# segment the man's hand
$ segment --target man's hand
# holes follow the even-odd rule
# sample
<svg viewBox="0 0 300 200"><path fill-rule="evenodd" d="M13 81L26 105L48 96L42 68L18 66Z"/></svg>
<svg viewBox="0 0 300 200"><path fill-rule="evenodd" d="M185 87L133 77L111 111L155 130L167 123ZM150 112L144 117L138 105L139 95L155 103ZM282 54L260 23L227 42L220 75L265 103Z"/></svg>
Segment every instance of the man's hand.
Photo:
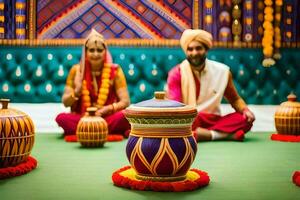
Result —
<svg viewBox="0 0 300 200"><path fill-rule="evenodd" d="M243 115L247 120L248 123L251 123L255 121L255 117L253 113L247 108L243 110Z"/></svg>

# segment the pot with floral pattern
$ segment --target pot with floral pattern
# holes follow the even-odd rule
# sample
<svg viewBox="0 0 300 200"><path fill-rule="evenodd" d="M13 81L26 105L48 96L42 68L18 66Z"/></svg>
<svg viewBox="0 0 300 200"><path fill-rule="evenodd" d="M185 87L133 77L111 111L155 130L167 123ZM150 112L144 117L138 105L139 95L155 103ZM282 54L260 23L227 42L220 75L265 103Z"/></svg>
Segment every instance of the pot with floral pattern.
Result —
<svg viewBox="0 0 300 200"><path fill-rule="evenodd" d="M197 150L197 144L192 134L191 127L193 121L197 113L196 107L188 106L176 101L165 99L165 92L155 92L155 98L148 100L129 106L125 111L125 115L131 125L131 132L127 142L126 151L127 157L132 167L136 172L136 178L143 180L166 181L175 181L185 179L187 173L194 160Z"/></svg>

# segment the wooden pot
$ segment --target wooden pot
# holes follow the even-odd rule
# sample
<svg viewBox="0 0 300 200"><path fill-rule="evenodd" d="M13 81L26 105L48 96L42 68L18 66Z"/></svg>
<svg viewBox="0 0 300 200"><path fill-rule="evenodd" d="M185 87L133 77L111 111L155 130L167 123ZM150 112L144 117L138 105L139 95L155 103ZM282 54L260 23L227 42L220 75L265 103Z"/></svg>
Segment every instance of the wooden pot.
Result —
<svg viewBox="0 0 300 200"><path fill-rule="evenodd" d="M295 94L291 94L287 96L288 101L286 102L281 103L279 107L277 109L274 116L275 120L275 126L278 134L293 135L300 135L300 103L296 102L297 98Z"/></svg>
<svg viewBox="0 0 300 200"><path fill-rule="evenodd" d="M35 133L34 129L34 125L30 117L25 113L16 109L8 108L9 99L1 99L2 107L0 110L0 168L3 168L11 166L15 166L23 162L25 162L30 154L34 144Z"/></svg>
<svg viewBox="0 0 300 200"><path fill-rule="evenodd" d="M81 118L77 126L76 134L77 136L78 141L80 142L82 146L87 147L102 147L106 141L107 139L108 131L108 127L106 122L103 118L99 116L95 116L95 112L97 111L97 107L91 107L87 108L88 115L85 116Z"/></svg>

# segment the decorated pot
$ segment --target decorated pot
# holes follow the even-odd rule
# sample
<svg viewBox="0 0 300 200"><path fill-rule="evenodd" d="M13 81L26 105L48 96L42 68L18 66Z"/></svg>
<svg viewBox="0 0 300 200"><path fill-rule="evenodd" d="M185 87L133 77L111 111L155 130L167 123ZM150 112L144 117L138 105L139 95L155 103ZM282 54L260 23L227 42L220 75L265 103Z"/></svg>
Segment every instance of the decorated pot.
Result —
<svg viewBox="0 0 300 200"><path fill-rule="evenodd" d="M1 99L2 107L0 110L0 168L10 167L11 166L15 166L23 162L25 162L30 154L34 144L35 133L34 129L34 125L30 117L25 113L16 109L8 108L9 99Z"/></svg>
<svg viewBox="0 0 300 200"><path fill-rule="evenodd" d="M165 99L165 92L155 92L155 96L154 99L147 100L130 106L125 110L125 115L131 125L131 129L126 148L127 157L132 167L137 173L136 178L143 180L166 181L173 181L185 179L187 173L194 160L197 150L197 144L191 132L191 125L198 111L194 107L185 105L176 101Z"/></svg>
<svg viewBox="0 0 300 200"><path fill-rule="evenodd" d="M88 108L87 109L87 115L81 118L77 126L76 133L78 141L80 142L82 146L87 147L102 147L106 141L107 139L108 131L108 127L106 122L102 117L94 115L98 108L94 107L90 107Z"/></svg>
<svg viewBox="0 0 300 200"><path fill-rule="evenodd" d="M288 100L288 101L280 104L275 113L275 126L278 134L299 135L300 135L300 103L296 102L297 98L295 94L291 94L287 96Z"/></svg>

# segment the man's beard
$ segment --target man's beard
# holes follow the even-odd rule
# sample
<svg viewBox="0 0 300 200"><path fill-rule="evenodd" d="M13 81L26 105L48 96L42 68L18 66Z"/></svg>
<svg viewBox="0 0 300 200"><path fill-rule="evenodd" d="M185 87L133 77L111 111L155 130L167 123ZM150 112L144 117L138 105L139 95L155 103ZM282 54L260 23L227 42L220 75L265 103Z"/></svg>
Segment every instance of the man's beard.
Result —
<svg viewBox="0 0 300 200"><path fill-rule="evenodd" d="M206 55L202 55L204 56L200 56L190 57L192 56L187 57L188 62L193 66L196 67L201 67L205 61L206 59Z"/></svg>

